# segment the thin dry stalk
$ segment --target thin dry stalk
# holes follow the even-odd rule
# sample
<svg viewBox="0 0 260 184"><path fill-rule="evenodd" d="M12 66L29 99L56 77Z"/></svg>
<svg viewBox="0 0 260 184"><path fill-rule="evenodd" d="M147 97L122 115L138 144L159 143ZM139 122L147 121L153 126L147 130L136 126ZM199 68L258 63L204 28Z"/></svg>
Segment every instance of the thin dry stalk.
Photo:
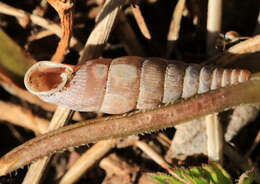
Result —
<svg viewBox="0 0 260 184"><path fill-rule="evenodd" d="M42 158L33 163L28 170L26 175L23 181L23 184L37 184L41 182L41 179L48 164L51 157L50 156L46 156ZM68 109L58 106L53 116L48 128L47 132L53 130L57 129L65 125L66 122L69 118L71 114L72 116L72 111Z"/></svg>
<svg viewBox="0 0 260 184"><path fill-rule="evenodd" d="M208 159L211 161L215 161L222 162L223 160L223 144L224 140L223 135L223 128L218 118L218 116L217 114L213 114L205 117L206 128L208 137L207 139L207 143Z"/></svg>
<svg viewBox="0 0 260 184"><path fill-rule="evenodd" d="M125 15L121 11L118 16L118 22L116 26L115 31L116 35L118 36L124 47L128 55L145 56L145 54L144 50L136 36Z"/></svg>
<svg viewBox="0 0 260 184"><path fill-rule="evenodd" d="M42 39L46 37L50 36L54 34L52 31L48 30L45 30L41 31L35 34L31 35L28 37L28 41L33 42L31 41Z"/></svg>
<svg viewBox="0 0 260 184"><path fill-rule="evenodd" d="M33 131L37 134L42 134L46 132L48 125L48 121L35 115L29 110L23 107L13 104L8 103L6 102L0 101L0 120L2 121L6 121L25 128ZM6 110L7 108L8 110L8 111Z"/></svg>
<svg viewBox="0 0 260 184"><path fill-rule="evenodd" d="M131 8L136 21L141 32L145 38L150 40L151 39L151 35L148 28L142 15L142 13L138 4L133 4L135 5L131 5Z"/></svg>
<svg viewBox="0 0 260 184"><path fill-rule="evenodd" d="M175 44L175 41L179 39L179 34L181 22L182 17L185 6L186 0L178 0L178 2L173 12L172 18L169 29L167 37L168 42L166 52L166 57L168 58L172 52L174 48Z"/></svg>
<svg viewBox="0 0 260 184"><path fill-rule="evenodd" d="M79 63L83 63L87 61L88 59L95 58L99 56L100 56L104 46L107 41L110 34L116 18L121 6L124 1L125 0L107 0L104 6L100 12L96 20L96 25L89 37L84 48L81 52L80 55Z"/></svg>
<svg viewBox="0 0 260 184"><path fill-rule="evenodd" d="M208 114L225 110L241 104L256 103L260 103L260 73L259 73L252 76L251 80L235 85L218 89L180 102L175 104L163 106L155 109L127 114L126 116L116 116L112 118L103 118L86 121L64 127L33 139L16 148L0 159L0 175L4 175L29 163L34 160L44 156L69 147L76 146L110 138L114 138L141 133L150 132L169 127L195 119Z"/></svg>
<svg viewBox="0 0 260 184"><path fill-rule="evenodd" d="M219 121L217 115L219 114L213 114L211 115L210 115L205 118L205 122L207 126L207 144L208 156L209 160L218 161L222 162L223 154L223 144L224 138L222 127ZM207 54L210 55L214 55L216 52L215 44L216 46L216 41L221 31L222 17L222 0L209 0L208 3L207 27Z"/></svg>
<svg viewBox="0 0 260 184"><path fill-rule="evenodd" d="M172 175L180 181L184 183L184 184L188 183L186 181L181 178L174 172L173 173L173 168L162 158L160 154L159 154L150 147L149 145L142 141L138 141L134 144L139 148L145 153L153 160L159 165L163 168L165 169Z"/></svg>
<svg viewBox="0 0 260 184"><path fill-rule="evenodd" d="M158 133L157 137L156 137L159 142L168 149L169 149L170 145L171 145L171 141L166 135L162 133Z"/></svg>
<svg viewBox="0 0 260 184"><path fill-rule="evenodd" d="M68 0L64 1L60 0L48 0L48 1L58 13L59 17L61 21L62 33L61 39L56 50L56 51L51 60L55 62L62 62L69 46L70 40L72 35L73 17L73 12L74 0Z"/></svg>
<svg viewBox="0 0 260 184"><path fill-rule="evenodd" d="M20 9L15 8L8 5L2 2L0 2L0 13L2 13L8 15L13 16L19 19L23 19L27 20L29 17L29 20L33 23L42 27L48 30L50 30L57 35L57 36L62 37L62 31L59 25L56 24L49 20L47 20L39 16L31 14ZM78 51L80 51L82 47L82 46L78 40L74 37L72 37L71 41L70 46L74 48Z"/></svg>
<svg viewBox="0 0 260 184"><path fill-rule="evenodd" d="M222 0L209 0L208 2L208 6L207 25L207 52L209 56L212 55L214 55L216 53L215 44L216 46L216 41L221 31L222 19Z"/></svg>
<svg viewBox="0 0 260 184"><path fill-rule="evenodd" d="M156 152L153 148L143 141L136 141L136 143L134 145L141 149L144 153L145 153L160 166L168 171L172 168L171 167L161 156L161 155Z"/></svg>
<svg viewBox="0 0 260 184"><path fill-rule="evenodd" d="M87 150L71 167L66 173L63 177L60 182L60 184L69 184L74 183L91 167L106 154L113 148L115 147L117 140L115 139L107 139L109 140L100 141Z"/></svg>

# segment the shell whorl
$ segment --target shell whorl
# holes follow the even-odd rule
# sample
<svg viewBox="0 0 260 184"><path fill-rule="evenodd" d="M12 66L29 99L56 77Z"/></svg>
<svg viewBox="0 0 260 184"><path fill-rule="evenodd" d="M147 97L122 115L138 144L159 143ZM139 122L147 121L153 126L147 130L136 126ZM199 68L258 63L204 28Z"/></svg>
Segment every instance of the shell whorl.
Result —
<svg viewBox="0 0 260 184"><path fill-rule="evenodd" d="M146 58L130 56L113 59L97 59L91 60L76 68L71 66L43 61L32 66L25 75L25 85L28 90L45 101L64 106L77 111L98 111L113 114L118 114L130 111L134 109L147 109L156 107L162 103L172 103L181 98L188 98L196 94L200 94L212 90L245 81L249 79L251 73L246 70L215 68L211 66L202 66L195 64L187 64L177 61L169 61L159 58ZM49 85L45 86L46 81Z"/></svg>
<svg viewBox="0 0 260 184"><path fill-rule="evenodd" d="M26 73L24 79L24 83L27 90L33 94L40 96L50 96L62 90L70 79L73 72L73 67L68 65L46 61L42 61L33 65Z"/></svg>

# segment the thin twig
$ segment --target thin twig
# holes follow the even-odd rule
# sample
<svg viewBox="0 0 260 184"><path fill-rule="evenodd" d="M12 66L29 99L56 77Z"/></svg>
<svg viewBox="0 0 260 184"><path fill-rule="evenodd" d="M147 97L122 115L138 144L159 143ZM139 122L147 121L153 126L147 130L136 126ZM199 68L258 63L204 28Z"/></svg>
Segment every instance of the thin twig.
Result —
<svg viewBox="0 0 260 184"><path fill-rule="evenodd" d="M55 54L53 55L51 60L55 62L62 62L69 46L70 40L72 35L73 17L73 12L74 0L60 1L62 0L48 0L48 1L58 13L59 17L61 21L60 26L61 24L62 30L61 39L56 50Z"/></svg>
<svg viewBox="0 0 260 184"><path fill-rule="evenodd" d="M208 6L207 25L207 47L207 51L208 55L214 55L214 54L216 51L215 44L216 46L216 41L221 31L222 19L222 0L209 0L208 2Z"/></svg>
<svg viewBox="0 0 260 184"><path fill-rule="evenodd" d="M142 141L138 141L134 144L150 157L159 165L163 168L165 169L172 175L180 181L186 184L187 182L181 178L174 172L172 167L161 157L161 155L154 151L149 145Z"/></svg>
<svg viewBox="0 0 260 184"><path fill-rule="evenodd" d="M131 5L131 8L134 16L139 28L141 31L141 32L145 38L150 40L151 39L151 35L148 28L142 15L142 13L138 4L133 4L135 5Z"/></svg>
<svg viewBox="0 0 260 184"><path fill-rule="evenodd" d="M224 137L223 132L221 124L218 118L218 113L207 116L206 115L205 121L207 128L207 144L208 156L209 160L218 161L222 162L223 157L223 142L224 140L223 135ZM207 54L210 55L214 55L216 52L216 41L221 31L222 17L222 0L209 0L208 3L207 27Z"/></svg>
<svg viewBox="0 0 260 184"><path fill-rule="evenodd" d="M41 179L48 164L51 157L50 156L46 156L38 160L32 164L31 165L23 181L23 184L37 184L41 182ZM53 116L48 128L48 131L54 130L63 126L64 126L66 122L72 113L72 111L68 109L58 106Z"/></svg>
<svg viewBox="0 0 260 184"><path fill-rule="evenodd" d="M97 17L96 24L95 28L94 28L89 37L84 48L81 52L80 55L79 63L83 63L85 62L89 59L95 58L101 55L101 51L102 51L104 46L107 41L110 34L112 30L113 25L117 15L124 0L107 0L104 6Z"/></svg>
<svg viewBox="0 0 260 184"><path fill-rule="evenodd" d="M168 40L166 52L166 56L168 59L173 50L175 45L176 45L176 40L180 39L179 38L179 34L181 22L182 17L185 6L186 0L178 0L178 2L173 12L172 18L169 29L167 37L167 42Z"/></svg>
<svg viewBox="0 0 260 184"><path fill-rule="evenodd" d="M180 102L175 104L160 107L155 109L144 111L140 111L123 116L116 116L112 118L102 118L83 122L67 126L41 136L35 138L17 147L0 159L0 175L4 175L31 162L32 161L41 157L72 146L77 146L106 139L131 135L141 133L150 132L161 129L174 126L181 123L209 114L225 110L241 104L256 103L260 103L260 73L259 73L252 76L251 80L235 85L218 89Z"/></svg>

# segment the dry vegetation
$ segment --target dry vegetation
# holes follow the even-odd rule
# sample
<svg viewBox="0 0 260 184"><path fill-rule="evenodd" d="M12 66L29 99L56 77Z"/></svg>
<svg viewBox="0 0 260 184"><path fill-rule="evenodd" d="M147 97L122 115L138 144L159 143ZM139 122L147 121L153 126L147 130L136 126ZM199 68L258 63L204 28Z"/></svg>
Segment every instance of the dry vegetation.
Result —
<svg viewBox="0 0 260 184"><path fill-rule="evenodd" d="M1 184L15 184L58 183L62 184L77 183L121 183L156 183L145 173L150 172L162 172L174 176L183 183L187 183L174 172L173 168L180 166L199 166L209 160L219 161L235 180L247 170L254 169L256 183L260 183L259 146L260 137L259 124L259 106L251 103L260 103L260 63L260 4L259 0L246 1L242 0L221 1L179 0L133 0L129 1L121 0L40 0L2 1L0 3L0 157L0 180ZM88 120L97 117L108 116L101 113L78 113L65 108L46 103L26 91L23 85L23 77L27 69L36 62L42 60L72 64L79 64L96 57L107 57L114 58L126 55L133 55L147 57L159 57L195 63L247 69L254 72L250 81L204 94L172 105L160 107L150 111L121 116L117 119L104 118L96 121L97 125L90 125ZM158 117L162 112L176 114L172 119L164 118L149 122L145 117ZM33 140L3 157L7 152L31 139ZM104 133L98 130L112 130L117 126L121 132L112 131ZM144 119L143 125L137 126L140 118ZM39 144L45 141L49 146L45 148ZM172 127L153 133L149 132L167 127ZM58 129L53 135L44 133ZM233 109L223 113L216 113L233 107ZM55 140L61 140L59 145L54 144ZM68 128L62 129L65 124L70 124ZM19 168L33 162L29 167ZM52 153L65 149L62 153ZM84 130L86 135L79 134ZM44 136L33 139L41 134Z"/></svg>

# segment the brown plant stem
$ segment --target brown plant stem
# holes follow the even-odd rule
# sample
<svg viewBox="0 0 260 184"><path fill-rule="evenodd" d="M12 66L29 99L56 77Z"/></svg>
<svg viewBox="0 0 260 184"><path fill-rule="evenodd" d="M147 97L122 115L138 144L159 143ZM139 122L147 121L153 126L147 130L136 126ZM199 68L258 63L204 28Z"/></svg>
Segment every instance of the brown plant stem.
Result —
<svg viewBox="0 0 260 184"><path fill-rule="evenodd" d="M70 40L72 35L73 17L73 11L72 9L74 4L74 0L60 1L62 0L48 0L48 1L58 13L59 16L61 21L62 33L61 39L56 50L56 51L51 60L55 62L62 62L69 46Z"/></svg>
<svg viewBox="0 0 260 184"><path fill-rule="evenodd" d="M241 104L256 103L260 103L260 73L256 73L249 81L240 84L218 89L201 95L196 96L187 100L180 101L179 103L163 106L155 109L144 111L140 111L110 118L102 118L83 122L67 126L35 138L12 150L0 159L0 175L4 175L33 161L39 158L55 152L69 147L73 147L101 140L126 136L135 134L152 132L161 129L174 126L181 123L209 114L225 110Z"/></svg>

